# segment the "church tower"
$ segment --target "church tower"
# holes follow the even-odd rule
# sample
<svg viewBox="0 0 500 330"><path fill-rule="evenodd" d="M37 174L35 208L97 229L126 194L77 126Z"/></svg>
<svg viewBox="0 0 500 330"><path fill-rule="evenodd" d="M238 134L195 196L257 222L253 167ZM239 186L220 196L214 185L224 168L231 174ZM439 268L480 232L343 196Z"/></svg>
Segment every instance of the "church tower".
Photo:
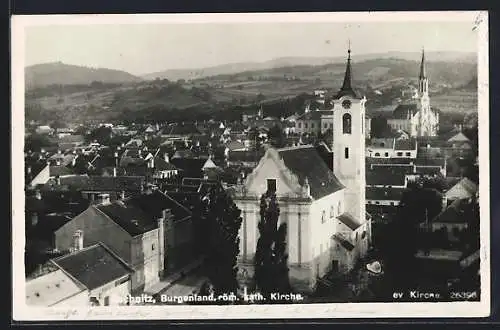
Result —
<svg viewBox="0 0 500 330"><path fill-rule="evenodd" d="M365 106L366 98L358 95L352 86L351 50L349 46L344 80L342 86L333 101L334 131L333 147L334 155L334 173L346 187L345 195L346 197L344 210L352 215L362 223L364 223L366 215L365 208L365 125Z"/></svg>
<svg viewBox="0 0 500 330"><path fill-rule="evenodd" d="M428 79L426 74L425 61L425 53L422 49L422 54L420 67L419 80L419 86L418 91L420 102L420 108L419 123L418 136L430 136L434 135L433 130L432 115L430 107L430 100L428 90Z"/></svg>

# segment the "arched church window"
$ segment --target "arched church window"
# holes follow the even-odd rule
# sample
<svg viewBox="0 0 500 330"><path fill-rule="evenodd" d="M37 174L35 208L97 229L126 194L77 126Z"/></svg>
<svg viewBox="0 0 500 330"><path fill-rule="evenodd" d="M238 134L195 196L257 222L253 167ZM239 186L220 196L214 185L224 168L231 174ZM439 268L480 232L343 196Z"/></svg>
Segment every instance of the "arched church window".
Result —
<svg viewBox="0 0 500 330"><path fill-rule="evenodd" d="M343 134L351 134L352 130L352 118L350 114L347 113L343 115Z"/></svg>

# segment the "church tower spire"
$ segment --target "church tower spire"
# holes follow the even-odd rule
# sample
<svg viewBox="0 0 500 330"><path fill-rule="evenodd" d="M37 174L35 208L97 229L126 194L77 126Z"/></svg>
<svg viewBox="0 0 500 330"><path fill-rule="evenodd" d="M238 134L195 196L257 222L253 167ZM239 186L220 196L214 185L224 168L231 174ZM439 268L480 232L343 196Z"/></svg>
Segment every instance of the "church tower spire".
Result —
<svg viewBox="0 0 500 330"><path fill-rule="evenodd" d="M422 53L421 60L419 78L419 85L418 90L420 97L428 95L428 81L426 73L425 60L425 53L424 49L422 49Z"/></svg>
<svg viewBox="0 0 500 330"><path fill-rule="evenodd" d="M420 70L419 79L421 80L426 78L425 60L425 51L422 47L422 54L421 59Z"/></svg>
<svg viewBox="0 0 500 330"><path fill-rule="evenodd" d="M337 95L337 98L341 98L342 96L349 95L356 98L358 97L352 87L352 79L351 58L351 51L350 42L349 40L348 55L344 79L343 84L340 90Z"/></svg>

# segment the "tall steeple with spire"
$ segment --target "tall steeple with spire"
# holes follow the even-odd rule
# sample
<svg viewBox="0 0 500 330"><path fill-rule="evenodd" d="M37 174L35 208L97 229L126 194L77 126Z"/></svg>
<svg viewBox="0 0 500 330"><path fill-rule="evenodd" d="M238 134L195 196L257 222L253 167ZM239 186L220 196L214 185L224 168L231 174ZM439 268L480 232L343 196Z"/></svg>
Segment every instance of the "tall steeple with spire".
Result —
<svg viewBox="0 0 500 330"><path fill-rule="evenodd" d="M422 52L420 68L419 79L419 89L418 87L419 96L421 97L428 94L428 81L426 73L425 60L425 52L423 48L422 47Z"/></svg>
<svg viewBox="0 0 500 330"><path fill-rule="evenodd" d="M350 42L349 40L348 55L343 85L337 95L337 98L341 98L342 96L349 95L356 98L358 97L356 93L352 87L352 78L351 57L351 51Z"/></svg>

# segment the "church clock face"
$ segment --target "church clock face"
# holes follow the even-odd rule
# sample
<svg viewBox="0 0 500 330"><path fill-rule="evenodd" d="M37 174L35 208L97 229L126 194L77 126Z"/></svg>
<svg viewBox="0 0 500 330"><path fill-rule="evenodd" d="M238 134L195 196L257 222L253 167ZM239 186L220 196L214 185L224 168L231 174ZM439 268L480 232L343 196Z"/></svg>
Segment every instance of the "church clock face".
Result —
<svg viewBox="0 0 500 330"><path fill-rule="evenodd" d="M345 109L349 109L351 108L351 104L352 104L350 100L344 100L342 103L343 108Z"/></svg>

